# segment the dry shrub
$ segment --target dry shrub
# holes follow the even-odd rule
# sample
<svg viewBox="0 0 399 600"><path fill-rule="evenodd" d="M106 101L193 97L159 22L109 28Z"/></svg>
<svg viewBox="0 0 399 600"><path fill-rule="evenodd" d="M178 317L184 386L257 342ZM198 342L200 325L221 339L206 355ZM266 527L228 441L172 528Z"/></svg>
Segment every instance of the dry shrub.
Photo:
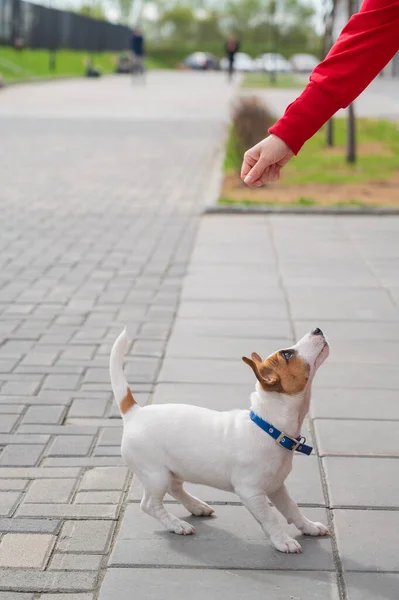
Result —
<svg viewBox="0 0 399 600"><path fill-rule="evenodd" d="M268 129L274 124L275 119L261 100L255 96L245 96L238 99L233 109L233 122L235 134L236 151L241 157L247 150L266 137Z"/></svg>

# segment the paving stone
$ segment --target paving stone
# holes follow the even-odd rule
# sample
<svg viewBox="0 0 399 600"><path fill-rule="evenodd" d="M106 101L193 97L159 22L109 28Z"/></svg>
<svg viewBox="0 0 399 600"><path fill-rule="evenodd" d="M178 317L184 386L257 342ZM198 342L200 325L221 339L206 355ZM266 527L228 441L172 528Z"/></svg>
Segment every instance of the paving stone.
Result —
<svg viewBox="0 0 399 600"><path fill-rule="evenodd" d="M5 466L35 466L38 462L44 450L44 446L28 444L23 445L8 445L3 451L0 457L0 465Z"/></svg>
<svg viewBox="0 0 399 600"><path fill-rule="evenodd" d="M100 457L94 456L92 457L52 458L45 458L43 461L43 467L68 467L75 466L85 468L99 467L122 466L125 464L123 460L120 456L106 456Z"/></svg>
<svg viewBox="0 0 399 600"><path fill-rule="evenodd" d="M7 516L11 514L18 503L19 499L21 498L21 494L16 491L0 491L0 516Z"/></svg>
<svg viewBox="0 0 399 600"><path fill-rule="evenodd" d="M88 360L92 359L94 355L96 350L96 346L92 345L88 346L78 345L73 346L69 345L62 353L60 360L64 361L65 360Z"/></svg>
<svg viewBox="0 0 399 600"><path fill-rule="evenodd" d="M114 419L100 418L73 418L67 420L67 424L82 426L93 427L103 427L120 428L121 426L121 422Z"/></svg>
<svg viewBox="0 0 399 600"><path fill-rule="evenodd" d="M178 312L179 319L185 318L202 320L203 319L237 319L244 322L247 320L251 321L255 319L263 319L267 314L269 318L282 319L288 318L287 308L283 302L247 302L207 302L183 301L180 305Z"/></svg>
<svg viewBox="0 0 399 600"><path fill-rule="evenodd" d="M101 431L99 438L98 444L102 446L112 446L119 445L120 447L122 436L122 429L112 428L106 428Z"/></svg>
<svg viewBox="0 0 399 600"><path fill-rule="evenodd" d="M0 592L0 600L34 600L34 595L32 594L27 593L9 592Z"/></svg>
<svg viewBox="0 0 399 600"><path fill-rule="evenodd" d="M246 365L240 360L233 361L223 360L191 359L166 358L163 362L158 381L163 383L167 382L174 383L213 383L246 384L255 384L254 376L249 367L243 369Z"/></svg>
<svg viewBox="0 0 399 600"><path fill-rule="evenodd" d="M19 506L15 515L17 517L63 518L86 519L116 519L119 509L117 506L111 506L102 504L98 505L92 504L23 504Z"/></svg>
<svg viewBox="0 0 399 600"><path fill-rule="evenodd" d="M93 491L88 492L80 492L77 494L74 502L77 504L120 504L122 497L122 492L114 491L103 491L99 492Z"/></svg>
<svg viewBox="0 0 399 600"><path fill-rule="evenodd" d="M69 410L68 415L69 418L78 417L103 417L109 401L108 399L75 399L72 404Z"/></svg>
<svg viewBox="0 0 399 600"><path fill-rule="evenodd" d="M292 334L287 319L283 320L272 319L268 320L264 319L243 320L237 319L190 319L186 318L182 319L178 317L175 322L173 328L173 332L177 335L199 335L221 337L248 338L273 339L284 339L291 340Z"/></svg>
<svg viewBox="0 0 399 600"><path fill-rule="evenodd" d="M60 390L75 390L78 384L80 377L77 375L69 374L71 375L51 375L47 376L43 384L43 389Z"/></svg>
<svg viewBox="0 0 399 600"><path fill-rule="evenodd" d="M215 568L235 569L234 568L299 570L303 569L322 570L334 570L330 539L300 537L304 552L300 555L284 555L273 549L257 523L243 506L218 506L217 511L217 518L201 519L189 516L181 506L172 506L172 513L194 524L197 532L196 536L169 536L155 520L144 516L138 504L129 504L126 510L121 529L108 565L124 567L146 565ZM326 515L323 509L304 509L304 514L309 518L326 522ZM294 527L285 525L292 535L299 535Z"/></svg>
<svg viewBox="0 0 399 600"><path fill-rule="evenodd" d="M196 358L208 358L238 360L244 355L249 356L255 351L261 356L265 358L277 350L286 347L290 345L286 339L266 340L260 340L257 338L237 338L198 336L189 335L185 336L172 335L168 342L167 351L167 357Z"/></svg>
<svg viewBox="0 0 399 600"><path fill-rule="evenodd" d="M28 484L28 480L4 480L0 479L0 490L5 491L15 491L19 490L22 491L26 488Z"/></svg>
<svg viewBox="0 0 399 600"><path fill-rule="evenodd" d="M45 434L61 436L60 435L70 436L75 434L82 436L92 436L96 434L98 428L92 426L80 427L73 425L66 424L62 425L49 425L45 424L41 425L20 425L18 429L18 433L33 434Z"/></svg>
<svg viewBox="0 0 399 600"><path fill-rule="evenodd" d="M250 382L236 385L216 383L214 384L199 384L181 383L178 382L174 383L157 383L154 393L152 404L181 403L190 404L218 410L247 409L250 407L250 395L255 389L255 382Z"/></svg>
<svg viewBox="0 0 399 600"><path fill-rule="evenodd" d="M175 600L182 594L182 590L190 590L190 600L202 600L207 597L217 600L223 600L227 597L232 600L240 600L250 594L251 600L263 600L267 598L275 600L339 600L339 595L334 575L329 573L303 572L286 571L282 577L281 572L249 570L222 570L205 569L201 570L179 569L172 570L160 568L152 569L128 568L120 569L112 568L107 571L98 600L111 600L116 597L120 600L131 600L131 589L135 590L138 597L148 600Z"/></svg>
<svg viewBox="0 0 399 600"><path fill-rule="evenodd" d="M17 434L0 434L0 445L17 444L32 444L45 445L49 441L50 437L49 435L40 435L36 434L28 435L16 433Z"/></svg>
<svg viewBox="0 0 399 600"><path fill-rule="evenodd" d="M40 600L71 600L71 595L69 594L43 594L40 596ZM74 593L73 598L73 600L92 600L94 599L94 595L89 593L77 593L79 594Z"/></svg>
<svg viewBox="0 0 399 600"><path fill-rule="evenodd" d="M46 456L87 456L91 448L94 439L92 436L82 435L83 436L75 435L64 435L62 436L57 436L54 440L50 447L46 452Z"/></svg>
<svg viewBox="0 0 399 600"><path fill-rule="evenodd" d="M111 540L114 528L114 523L107 522L102 520L98 521L70 521L64 524L60 536L57 546L57 551L66 552L94 552L100 554L107 553Z"/></svg>
<svg viewBox="0 0 399 600"><path fill-rule="evenodd" d="M52 533L57 534L61 526L61 521L45 519L47 520L38 519L10 518L6 519L0 519L0 533Z"/></svg>
<svg viewBox="0 0 399 600"><path fill-rule="evenodd" d="M319 418L350 419L389 420L399 420L399 413L398 392L391 390L357 389L325 389L315 387L312 396L311 411L312 417Z"/></svg>
<svg viewBox="0 0 399 600"><path fill-rule="evenodd" d="M48 568L49 570L72 571L96 571L100 569L104 557L101 555L80 554L54 553Z"/></svg>
<svg viewBox="0 0 399 600"><path fill-rule="evenodd" d="M32 350L26 355L21 363L21 366L50 366L54 364L59 353L59 350L49 347L37 347L36 349Z"/></svg>
<svg viewBox="0 0 399 600"><path fill-rule="evenodd" d="M124 488L128 475L128 468L104 468L98 467L90 470L85 473L79 488L80 491L101 490L114 490L118 491Z"/></svg>
<svg viewBox="0 0 399 600"><path fill-rule="evenodd" d="M397 459L393 459L357 457L324 457L323 462L326 474L330 500L332 507L395 508L399 508L399 482L397 476L399 465ZM378 474L378 485L375 485L375 479L373 474Z"/></svg>
<svg viewBox="0 0 399 600"><path fill-rule="evenodd" d="M19 414L24 410L25 406L26 405L20 404L0 404L0 415L7 414Z"/></svg>
<svg viewBox="0 0 399 600"><path fill-rule="evenodd" d="M322 455L383 456L399 456L399 449L396 442L399 435L399 421L336 420L316 419L314 422L317 436L319 452Z"/></svg>
<svg viewBox="0 0 399 600"><path fill-rule="evenodd" d="M361 364L330 364L327 362L316 376L316 382L318 387L335 388L372 388L379 391L392 390L399 390L399 374L396 366L390 365L373 365L373 368L366 368Z"/></svg>
<svg viewBox="0 0 399 600"><path fill-rule="evenodd" d="M65 414L65 408L62 406L32 406L34 407L29 407L22 420L22 424L58 424L62 423L63 418Z"/></svg>
<svg viewBox="0 0 399 600"><path fill-rule="evenodd" d="M54 469L48 469L40 467L36 468L26 468L16 467L14 468L0 467L0 479L17 479L26 478L31 479L54 478L60 479L67 478L74 478L78 477L81 471L80 468L73 468L73 467Z"/></svg>
<svg viewBox="0 0 399 600"><path fill-rule="evenodd" d="M55 479L44 479L33 481L25 497L24 502L31 503L67 503L69 502L76 483L76 479L65 479L61 480Z"/></svg>
<svg viewBox="0 0 399 600"><path fill-rule="evenodd" d="M364 571L368 572L383 571L399 572L399 559L396 551L399 541L399 511L367 510L345 510L335 509L334 514L335 529L341 560L345 571Z"/></svg>
<svg viewBox="0 0 399 600"><path fill-rule="evenodd" d="M35 395L41 386L42 378L38 378L31 380L9 381L4 384L1 389L1 393L4 395L16 396L27 395Z"/></svg>
<svg viewBox="0 0 399 600"><path fill-rule="evenodd" d="M5 415L1 415L0 422L0 433L7 433L11 432L17 422L19 418L18 414L15 415L11 414L7 414Z"/></svg>
<svg viewBox="0 0 399 600"><path fill-rule="evenodd" d="M51 591L73 593L73 600L78 599L74 592L89 591L95 588L97 576L94 572L59 572L49 571L43 572L35 570L19 569L4 569L0 571L0 591L4 590L8 592L14 591L21 592L25 591L34 592L42 592Z"/></svg>
<svg viewBox="0 0 399 600"><path fill-rule="evenodd" d="M93 456L98 457L119 457L121 454L121 450L120 445L118 446L98 446L94 449L93 454Z"/></svg>
<svg viewBox="0 0 399 600"><path fill-rule="evenodd" d="M22 534L8 533L3 536L0 545L0 567L28 568L29 569L43 569L46 564L56 540L56 536L43 534Z"/></svg>
<svg viewBox="0 0 399 600"><path fill-rule="evenodd" d="M347 596L348 600L376 600L377 598L383 600L396 600L399 587L399 574L389 573L345 573L345 580L347 591Z"/></svg>

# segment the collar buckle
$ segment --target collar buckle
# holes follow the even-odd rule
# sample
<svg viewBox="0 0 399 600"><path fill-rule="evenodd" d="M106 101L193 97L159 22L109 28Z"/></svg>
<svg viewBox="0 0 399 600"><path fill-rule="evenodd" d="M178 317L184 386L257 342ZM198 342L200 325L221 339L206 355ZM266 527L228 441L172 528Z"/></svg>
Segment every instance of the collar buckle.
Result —
<svg viewBox="0 0 399 600"><path fill-rule="evenodd" d="M280 446L293 452L295 452L297 449L301 444L302 437L298 440L290 436L282 431L279 435L276 440L276 443L280 445ZM292 446L291 448L287 448L284 444L287 439L291 441L293 445Z"/></svg>

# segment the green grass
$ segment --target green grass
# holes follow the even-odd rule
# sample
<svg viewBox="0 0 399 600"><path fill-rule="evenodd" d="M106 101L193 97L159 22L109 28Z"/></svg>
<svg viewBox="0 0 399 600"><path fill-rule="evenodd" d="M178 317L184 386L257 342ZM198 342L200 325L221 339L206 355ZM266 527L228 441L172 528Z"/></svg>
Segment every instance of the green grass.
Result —
<svg viewBox="0 0 399 600"><path fill-rule="evenodd" d="M345 162L346 119L334 119L336 146L331 153L326 147L325 140L325 131L321 130L312 139L307 142L297 157L291 160L284 169L283 181L285 185L345 183L362 183L373 180L383 181L392 177L399 168L399 129L396 124L385 120L358 118L357 123L357 136L359 147L358 160L354 166ZM228 141L224 165L225 172L235 170L239 172L242 160L235 147L235 133L232 127ZM372 144L377 144L377 150L372 150ZM378 150L379 145L383 147L384 153Z"/></svg>
<svg viewBox="0 0 399 600"><path fill-rule="evenodd" d="M56 67L54 71L50 71L49 66L49 51L45 50L35 50L25 49L20 51L7 47L0 47L0 71L5 81L9 81L28 80L34 78L43 78L59 76L83 76L85 67L84 66L87 58L91 58L93 64L99 68L103 74L110 74L114 72L117 59L119 55L124 53L113 53L109 52L99 53L90 53L83 51L60 50L56 52ZM146 69L157 69L165 67L165 66L158 57L149 57L145 59Z"/></svg>
<svg viewBox="0 0 399 600"><path fill-rule="evenodd" d="M242 84L242 88L271 88L300 89L304 88L306 84L306 80L294 75L282 73L277 75L275 82L271 81L270 75L266 73L249 73L245 75Z"/></svg>

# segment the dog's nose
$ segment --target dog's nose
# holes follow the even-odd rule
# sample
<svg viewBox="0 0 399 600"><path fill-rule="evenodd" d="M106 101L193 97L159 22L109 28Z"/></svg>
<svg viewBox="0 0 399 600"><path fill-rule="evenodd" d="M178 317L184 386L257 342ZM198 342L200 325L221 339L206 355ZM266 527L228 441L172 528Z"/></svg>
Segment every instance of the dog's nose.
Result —
<svg viewBox="0 0 399 600"><path fill-rule="evenodd" d="M316 329L312 330L311 334L317 336L322 336L323 334L322 330L319 328L314 328Z"/></svg>

